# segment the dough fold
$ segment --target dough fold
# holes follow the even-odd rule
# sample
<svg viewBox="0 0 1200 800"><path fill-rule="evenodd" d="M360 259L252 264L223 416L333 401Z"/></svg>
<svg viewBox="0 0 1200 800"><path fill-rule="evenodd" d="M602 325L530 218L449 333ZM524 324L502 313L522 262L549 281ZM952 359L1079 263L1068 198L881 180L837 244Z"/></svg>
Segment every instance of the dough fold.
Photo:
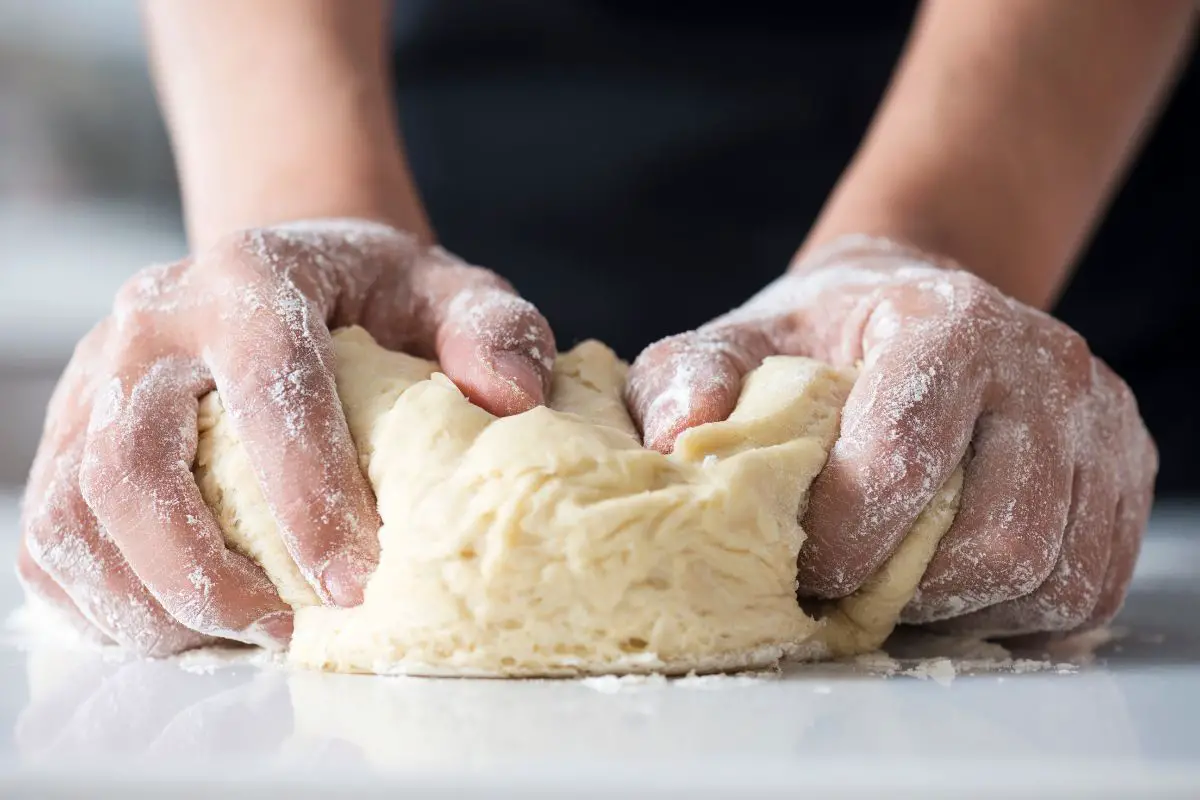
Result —
<svg viewBox="0 0 1200 800"><path fill-rule="evenodd" d="M642 448L621 396L627 367L606 346L591 340L558 357L548 405L502 420L469 403L434 363L380 348L364 330L353 326L334 332L337 388L356 447L379 504L381 560L357 609L324 608L291 559L278 534L249 462L216 392L202 399L195 476L231 547L259 563L297 613L289 660L298 666L346 672L471 676L557 676L659 672L670 674L766 667L783 658L839 657L876 649L889 635L956 512L962 476L958 469L925 510L894 555L860 591L838 602L822 604L811 617L796 600L796 560L805 536L798 523L810 484L824 464L856 373L801 357L771 357L746 378L737 407L728 420L687 430L669 457Z"/></svg>

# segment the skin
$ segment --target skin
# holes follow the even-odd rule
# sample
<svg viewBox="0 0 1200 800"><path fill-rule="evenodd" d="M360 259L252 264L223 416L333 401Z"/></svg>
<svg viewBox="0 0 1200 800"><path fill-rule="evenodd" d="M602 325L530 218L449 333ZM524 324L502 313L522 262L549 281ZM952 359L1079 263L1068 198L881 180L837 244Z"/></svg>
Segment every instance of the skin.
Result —
<svg viewBox="0 0 1200 800"><path fill-rule="evenodd" d="M849 595L889 557L919 512L961 458L968 457L961 511L936 553L903 620L999 634L1060 632L1107 622L1120 610L1151 504L1158 456L1128 387L1091 353L1078 335L1044 313L1064 286L1074 261L1167 89L1194 25L1195 5L1171 0L1142 4L1110 0L1081 4L1066 0L932 0L924 5L906 52L864 143L786 274L736 312L647 348L631 368L629 398L648 445L669 452L679 430L727 416L736 401L742 375L770 354L806 355L863 368L843 414L842 433L814 487L803 525L809 537L800 557L800 593L829 598ZM684 383L693 387L687 403L662 401L682 395L665 389Z"/></svg>
<svg viewBox="0 0 1200 800"><path fill-rule="evenodd" d="M474 402L500 415L524 411L544 401L555 344L546 320L495 273L465 264L436 246L405 166L383 60L384 3L332 0L215 0L209 4L147 2L146 19L158 86L180 169L193 258L139 272L119 293L112 312L79 345L50 404L44 436L27 486L18 573L29 590L66 612L80 627L146 654L165 655L220 637L277 647L291 638L292 614L257 567L226 548L191 476L198 398L215 388L232 414L289 549L314 590L327 604L356 605L377 557L379 519L337 399L331 370L330 327L359 323L388 346L434 357ZM286 227L278 223L307 218L319 221Z"/></svg>
<svg viewBox="0 0 1200 800"><path fill-rule="evenodd" d="M628 400L649 445L668 452L680 429L728 415L744 374L772 353L802 354L862 367L837 443L803 519L809 538L800 563L801 593L830 598L850 593L891 553L917 512L956 463L968 455L963 507L905 615L906 621L1009 633L1066 630L1111 619L1124 596L1152 497L1157 456L1127 387L1089 352L1079 336L1036 309L1050 305L1168 85L1195 13L1190 1L1060 0L929 0L870 132L788 272L736 312L648 348L632 368ZM297 564L326 604L354 605L377 556L375 501L358 467L330 374L329 329L361 323L386 345L437 358L473 401L499 414L518 413L543 401L554 340L544 319L500 277L440 250L405 162L384 56L385 4L380 0L210 0L200 3L147 2L145 17L156 77L179 168L193 257L139 274L119 294L112 313L81 343L56 392L27 492L19 573L29 590L68 613L82 629L153 655L172 653L219 637L278 646L291 635L291 615L257 568L227 549L191 478L197 397L219 388Z"/></svg>

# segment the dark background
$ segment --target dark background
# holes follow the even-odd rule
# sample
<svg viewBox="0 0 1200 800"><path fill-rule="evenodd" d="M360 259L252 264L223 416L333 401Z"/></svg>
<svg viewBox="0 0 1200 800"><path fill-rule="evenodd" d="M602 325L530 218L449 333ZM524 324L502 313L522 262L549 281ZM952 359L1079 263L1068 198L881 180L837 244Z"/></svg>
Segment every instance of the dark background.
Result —
<svg viewBox="0 0 1200 800"><path fill-rule="evenodd" d="M410 157L437 229L450 248L505 275L547 314L563 348L585 337L600 337L628 359L659 337L693 328L740 303L783 270L858 144L904 43L917 3L644 2L640 0L523 0L478 4L409 1L397 5L395 71ZM1200 282L1200 208L1196 201L1200 61L1193 56L1155 130L1090 246L1055 314L1083 333L1094 350L1132 385L1161 450L1160 493L1200 492L1200 471L1192 463L1200 442L1190 384L1195 374Z"/></svg>
<svg viewBox="0 0 1200 800"><path fill-rule="evenodd" d="M616 0L406 0L395 4L395 70L409 152L439 233L451 248L506 275L548 314L564 347L588 336L604 338L628 358L651 340L698 325L738 304L782 270L853 152L889 77L917 4L910 2L807 3ZM173 166L146 70L136 4L127 0L0 0L0 397L0 485L23 482L37 439L47 397L75 342L108 308L119 284L138 268L185 253ZM1132 384L1163 454L1159 494L1200 493L1193 453L1200 448L1192 390L1195 366L1200 210L1195 197L1200 88L1194 56L1165 113L1090 247L1057 313L1086 335L1093 348Z"/></svg>

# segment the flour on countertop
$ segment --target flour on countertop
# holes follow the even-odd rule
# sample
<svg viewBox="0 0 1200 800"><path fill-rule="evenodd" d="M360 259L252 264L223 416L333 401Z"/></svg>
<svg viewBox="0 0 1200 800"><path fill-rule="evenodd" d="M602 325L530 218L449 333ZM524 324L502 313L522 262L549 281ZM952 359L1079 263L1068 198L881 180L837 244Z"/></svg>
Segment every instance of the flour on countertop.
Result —
<svg viewBox="0 0 1200 800"><path fill-rule="evenodd" d="M584 678L580 680L581 685L604 694L614 694L631 689L638 689L650 686L656 687L665 685L667 681L665 677L660 674L643 675L639 674L628 674L623 676L611 675L606 675Z"/></svg>
<svg viewBox="0 0 1200 800"><path fill-rule="evenodd" d="M957 669L952 661L947 658L936 658L922 661L912 668L905 670L902 674L920 679L931 679L944 686L950 686L958 673Z"/></svg>
<svg viewBox="0 0 1200 800"><path fill-rule="evenodd" d="M1016 675L1036 673L1075 674L1095 660L1095 649L1129 636L1127 629L1100 629L1050 643L1038 657L1011 651L996 643L965 637L942 636L917 630L901 630L886 644L891 652L877 651L842 661L786 664L782 669L738 673L690 674L670 679L660 674L605 675L578 679L581 685L604 694L664 688L715 690L753 686L779 680L785 674L805 678L827 678L843 676L904 677L933 681L948 688L959 675L1001 674ZM124 661L133 657L117 644L101 644L86 638L60 617L58 610L33 597L9 615L4 625L7 642L23 650L46 645L91 652L108 661ZM284 654L232 643L195 648L165 659L188 673L207 674L239 666L286 669ZM830 695L834 689L823 681L813 686L813 694ZM1142 637L1161 641L1161 636Z"/></svg>
<svg viewBox="0 0 1200 800"><path fill-rule="evenodd" d="M224 646L214 645L183 652L168 659L178 665L183 671L198 674L214 674L217 670L243 666L249 666L261 668L280 667L284 662L283 654L261 648L235 645Z"/></svg>
<svg viewBox="0 0 1200 800"><path fill-rule="evenodd" d="M30 596L23 605L11 612L4 622L4 641L23 651L49 646L66 650L81 650L99 655L103 660L116 662L128 660L134 656L116 643L103 643L84 635L67 621L58 610L35 596Z"/></svg>
<svg viewBox="0 0 1200 800"><path fill-rule="evenodd" d="M701 690L717 690L755 685L770 681L778 680L781 674L777 669L751 672L699 674L692 672L680 677L668 678L659 674L645 675L631 674L622 676L608 675L583 678L578 682L582 685L605 694L614 694L624 691L648 688L675 688Z"/></svg>
<svg viewBox="0 0 1200 800"><path fill-rule="evenodd" d="M694 672L682 677L672 680L671 684L676 687L703 690L709 690L748 686L760 684L765 682L778 680L781 673L776 670L728 674L719 673L699 675Z"/></svg>

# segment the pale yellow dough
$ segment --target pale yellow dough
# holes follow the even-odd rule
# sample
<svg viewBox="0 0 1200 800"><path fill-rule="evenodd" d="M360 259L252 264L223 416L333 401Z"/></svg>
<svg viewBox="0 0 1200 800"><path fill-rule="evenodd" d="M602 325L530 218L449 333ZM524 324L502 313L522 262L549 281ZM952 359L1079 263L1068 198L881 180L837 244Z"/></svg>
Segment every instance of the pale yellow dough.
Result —
<svg viewBox="0 0 1200 800"><path fill-rule="evenodd" d="M196 477L231 546L259 563L298 613L289 658L295 665L336 671L471 676L544 676L728 670L771 665L781 659L844 656L875 649L888 637L957 508L962 471L956 472L926 509L891 560L857 594L808 616L796 600L796 559L805 537L796 519L807 501L807 488L824 464L855 374L800 357L771 357L747 377L736 409L728 420L686 431L669 457L642 448L621 398L626 366L601 343L586 342L558 358L549 405L502 420L469 403L433 363L382 349L360 328L335 332L337 388L363 465L379 500L382 556L359 608L322 608L281 541L247 458L215 393L202 400Z"/></svg>

